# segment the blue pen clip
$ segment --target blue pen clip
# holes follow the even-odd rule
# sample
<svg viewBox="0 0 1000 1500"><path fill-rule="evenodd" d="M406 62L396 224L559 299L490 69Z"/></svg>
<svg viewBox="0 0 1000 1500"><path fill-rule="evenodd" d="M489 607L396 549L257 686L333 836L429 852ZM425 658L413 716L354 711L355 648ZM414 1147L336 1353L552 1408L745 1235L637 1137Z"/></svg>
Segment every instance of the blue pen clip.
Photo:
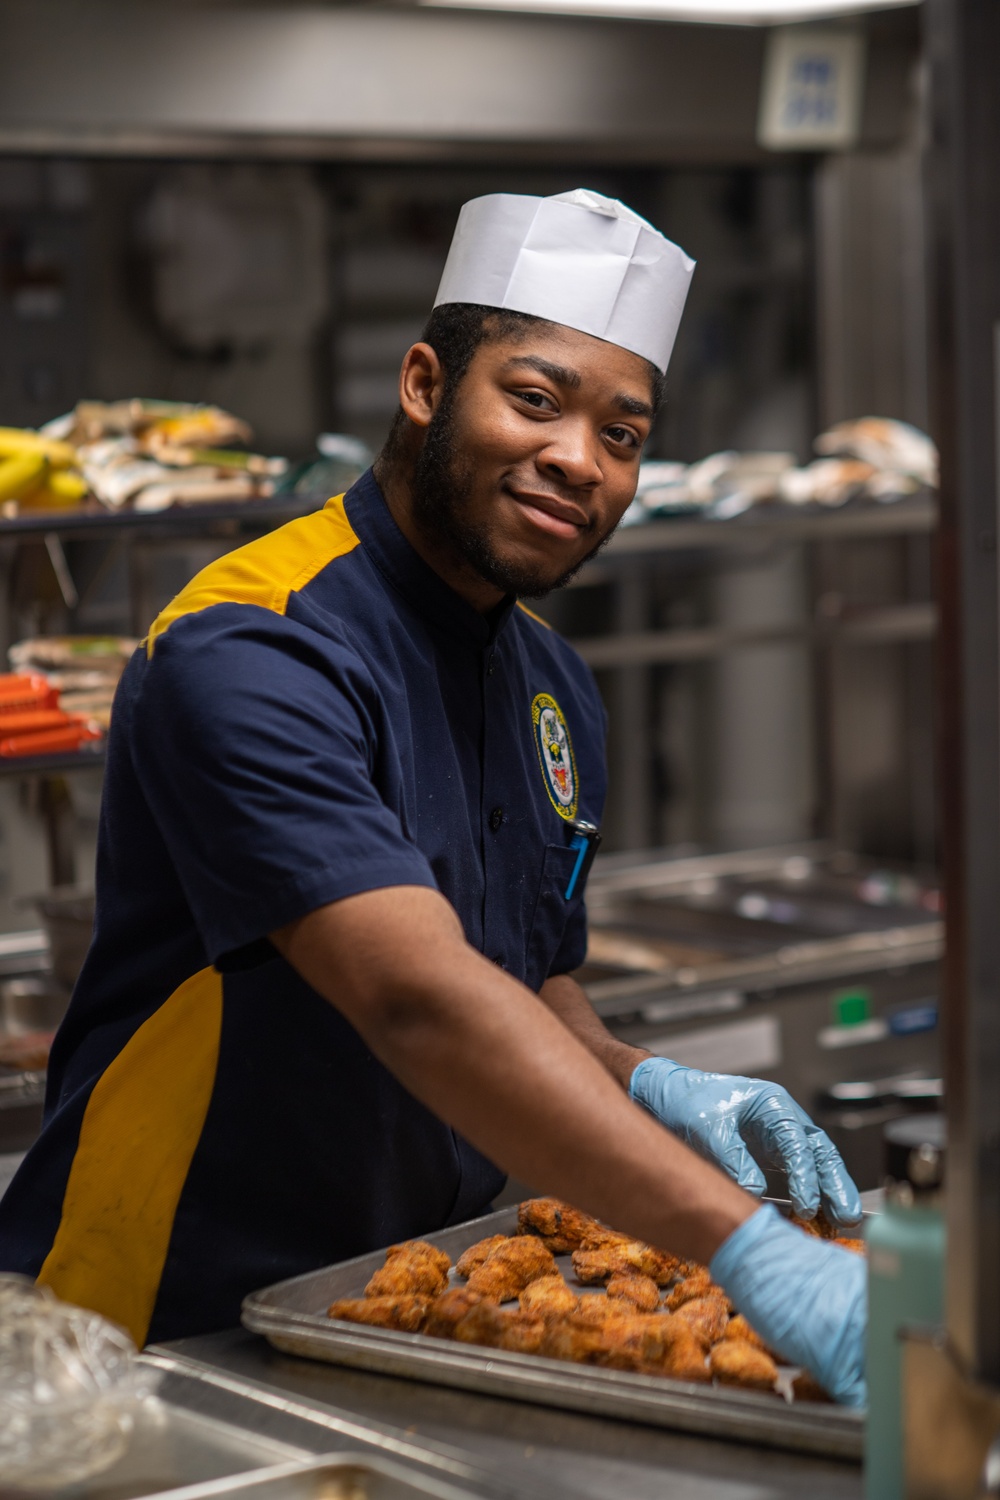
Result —
<svg viewBox="0 0 1000 1500"><path fill-rule="evenodd" d="M582 820L570 821L570 826L575 832L569 848L578 852L564 896L565 901L571 900L577 885L585 882L601 841L601 834L596 825Z"/></svg>

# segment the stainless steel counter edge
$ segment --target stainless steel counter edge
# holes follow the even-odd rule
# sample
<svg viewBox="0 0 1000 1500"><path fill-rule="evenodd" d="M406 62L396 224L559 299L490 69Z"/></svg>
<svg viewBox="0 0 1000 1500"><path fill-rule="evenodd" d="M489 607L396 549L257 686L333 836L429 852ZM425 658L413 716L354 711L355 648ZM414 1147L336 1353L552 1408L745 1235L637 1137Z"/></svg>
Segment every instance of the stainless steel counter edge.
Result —
<svg viewBox="0 0 1000 1500"><path fill-rule="evenodd" d="M485 1500L551 1500L551 1491L540 1486L530 1473L471 1462L466 1452L431 1439L416 1440L403 1429L358 1417L347 1410L283 1392L278 1386L235 1375L161 1346L150 1345L140 1357L165 1377L159 1393L162 1400L234 1426L261 1432L308 1455L337 1451L349 1444L376 1451L471 1488Z"/></svg>

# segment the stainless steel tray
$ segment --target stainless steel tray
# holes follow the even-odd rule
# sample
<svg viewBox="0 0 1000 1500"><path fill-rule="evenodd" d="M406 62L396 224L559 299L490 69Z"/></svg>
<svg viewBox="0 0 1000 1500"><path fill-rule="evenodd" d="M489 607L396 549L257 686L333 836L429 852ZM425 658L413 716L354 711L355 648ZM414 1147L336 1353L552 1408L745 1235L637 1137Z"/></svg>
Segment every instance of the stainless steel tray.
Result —
<svg viewBox="0 0 1000 1500"><path fill-rule="evenodd" d="M382 1250L277 1284L249 1296L243 1303L242 1323L284 1352L407 1378L598 1415L839 1458L861 1459L865 1421L862 1413L835 1406L811 1403L787 1403L777 1397L598 1368L330 1320L325 1311L334 1299L361 1295L372 1272L384 1262ZM514 1232L518 1209L512 1207L425 1237L456 1259L467 1248L489 1234Z"/></svg>
<svg viewBox="0 0 1000 1500"><path fill-rule="evenodd" d="M228 1500L475 1500L473 1492L437 1478L414 1473L390 1461L364 1454L340 1454L304 1462L292 1463L165 1491L146 1500L213 1500L218 1497Z"/></svg>

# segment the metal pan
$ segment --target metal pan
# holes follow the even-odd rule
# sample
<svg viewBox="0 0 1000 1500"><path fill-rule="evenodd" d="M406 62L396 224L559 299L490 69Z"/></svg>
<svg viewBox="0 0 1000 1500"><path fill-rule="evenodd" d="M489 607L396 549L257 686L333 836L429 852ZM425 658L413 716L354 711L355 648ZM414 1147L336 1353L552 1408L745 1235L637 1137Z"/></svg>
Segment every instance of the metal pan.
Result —
<svg viewBox="0 0 1000 1500"><path fill-rule="evenodd" d="M476 1500L472 1492L446 1481L410 1471L393 1462L363 1454L341 1454L337 1456L281 1465L146 1496L148 1500Z"/></svg>
<svg viewBox="0 0 1000 1500"><path fill-rule="evenodd" d="M844 1459L860 1459L863 1450L864 1414L832 1405L786 1402L774 1396L592 1367L331 1320L325 1314L330 1303L339 1298L360 1296L370 1275L385 1262L383 1250L279 1283L249 1296L243 1303L242 1323L281 1351L338 1364L559 1408ZM465 1249L488 1235L516 1232L517 1208L512 1207L425 1237L455 1260Z"/></svg>

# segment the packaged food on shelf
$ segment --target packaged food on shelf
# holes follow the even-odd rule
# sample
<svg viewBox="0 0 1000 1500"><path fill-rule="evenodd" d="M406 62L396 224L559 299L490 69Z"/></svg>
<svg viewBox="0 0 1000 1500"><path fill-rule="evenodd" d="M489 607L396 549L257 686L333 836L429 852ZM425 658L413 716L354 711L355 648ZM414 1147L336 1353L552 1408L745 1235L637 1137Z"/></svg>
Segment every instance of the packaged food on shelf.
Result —
<svg viewBox="0 0 1000 1500"><path fill-rule="evenodd" d="M938 486L938 453L930 437L905 422L879 417L867 417L834 425L815 439L814 447L819 457L808 465L797 465L793 453L722 451L689 465L655 460L641 465L636 498L625 517L627 525L673 515L701 515L710 520L730 520L756 506L836 508L850 502L892 502Z"/></svg>
<svg viewBox="0 0 1000 1500"><path fill-rule="evenodd" d="M100 738L109 728L112 701L122 670L139 642L131 638L112 636L55 636L27 639L9 648L8 657L12 672L0 675L0 756L45 754L77 749Z"/></svg>
<svg viewBox="0 0 1000 1500"><path fill-rule="evenodd" d="M74 509L86 503L113 510L128 507L151 513L176 505L268 499L288 467L286 459L248 452L253 430L243 420L216 406L137 399L116 402L80 401L72 411L37 430L0 428L0 507L7 518L33 510Z"/></svg>

